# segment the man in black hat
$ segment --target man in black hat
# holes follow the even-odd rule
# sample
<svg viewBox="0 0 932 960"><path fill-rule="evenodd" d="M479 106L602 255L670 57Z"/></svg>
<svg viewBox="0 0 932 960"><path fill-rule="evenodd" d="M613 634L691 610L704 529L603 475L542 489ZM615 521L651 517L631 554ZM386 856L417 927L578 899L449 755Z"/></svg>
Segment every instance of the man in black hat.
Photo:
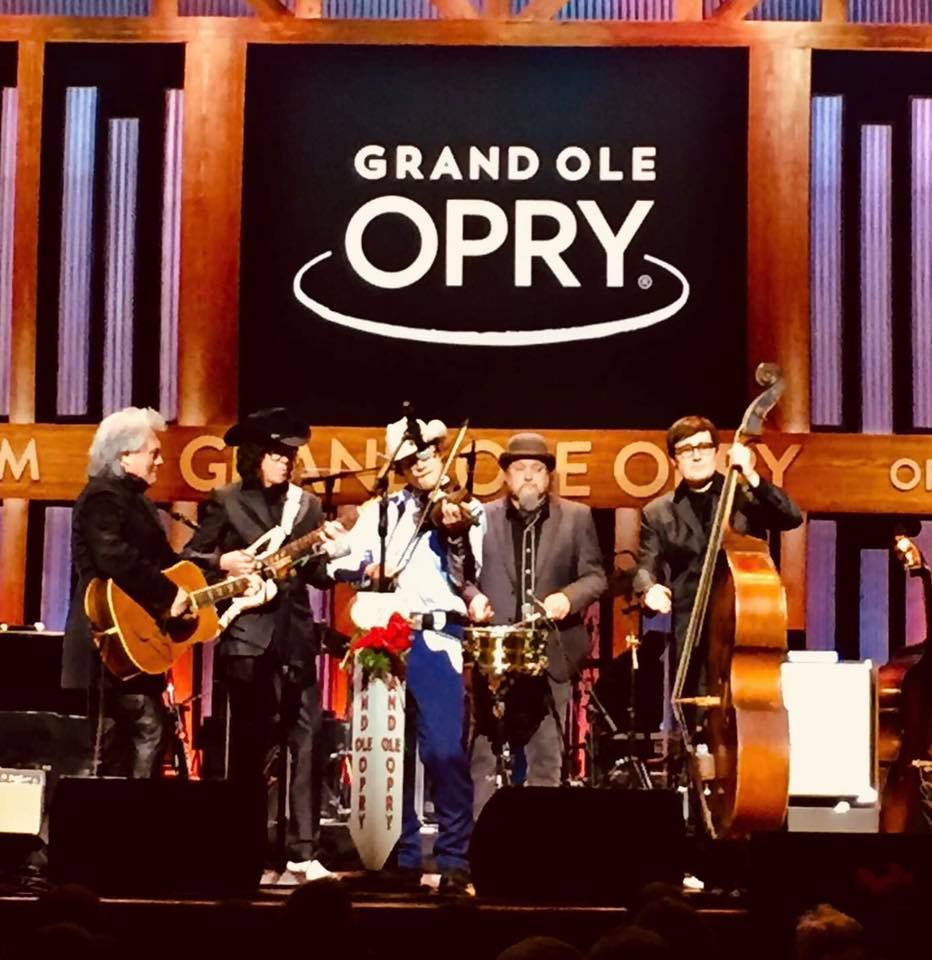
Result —
<svg viewBox="0 0 932 960"><path fill-rule="evenodd" d="M607 579L589 506L557 497L551 487L555 460L543 437L535 433L518 433L510 438L499 462L505 473L506 495L486 505L488 529L483 545L480 579L469 591L469 615L477 623L508 624L529 620L540 613L554 625L547 644L548 668L542 676L511 676L505 698L504 735L512 747L525 747L528 786L559 786L565 749L564 731L572 679L589 649L589 634L582 621L582 612L607 589ZM471 761L476 815L495 789L496 771L495 751L502 748L487 685L474 676L474 698L478 709Z"/></svg>
<svg viewBox="0 0 932 960"><path fill-rule="evenodd" d="M287 742L291 767L286 862L272 864L280 872L285 868L313 880L328 873L318 861L320 798L319 734L321 727L321 701L317 678L317 633L310 609L307 584L325 587L330 583L321 559L295 566L293 576L278 582L275 595L260 605L244 610L224 628L218 647L218 667L230 697L230 777L255 784L262 778L268 751L274 744ZM289 482L299 447L309 440L309 425L280 407L252 414L226 432L225 443L236 448L236 468L242 480L213 491L203 506L199 527L183 552L217 579L255 573L261 565L255 556L302 536L322 525L323 517L320 499ZM271 532L271 542L257 550L249 547Z"/></svg>

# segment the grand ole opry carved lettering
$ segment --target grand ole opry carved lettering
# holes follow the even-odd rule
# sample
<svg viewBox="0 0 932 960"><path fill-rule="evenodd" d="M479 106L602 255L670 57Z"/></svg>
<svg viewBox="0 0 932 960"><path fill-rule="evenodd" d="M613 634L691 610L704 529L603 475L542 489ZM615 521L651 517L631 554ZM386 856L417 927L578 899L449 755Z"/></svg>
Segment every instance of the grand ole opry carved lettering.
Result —
<svg viewBox="0 0 932 960"><path fill-rule="evenodd" d="M788 490L806 511L928 513L932 488L932 436L870 436L820 433L806 434L770 433L757 447L758 469ZM577 431L543 431L555 447L562 495L583 500L597 507L639 506L677 481L660 431ZM6 424L0 427L0 497L51 500L73 500L84 482L86 453L94 429L92 425ZM231 451L221 441L225 427L172 427L162 436L166 463L153 494L158 501L201 500L211 489L234 480ZM380 428L319 427L299 455L306 475L375 468L380 464L382 438ZM480 427L471 432L479 455L474 488L480 497L495 497L503 487L496 459L510 430L484 430ZM334 495L338 502L358 502L369 496L373 473L334 482ZM459 479L465 479L465 462L458 461Z"/></svg>

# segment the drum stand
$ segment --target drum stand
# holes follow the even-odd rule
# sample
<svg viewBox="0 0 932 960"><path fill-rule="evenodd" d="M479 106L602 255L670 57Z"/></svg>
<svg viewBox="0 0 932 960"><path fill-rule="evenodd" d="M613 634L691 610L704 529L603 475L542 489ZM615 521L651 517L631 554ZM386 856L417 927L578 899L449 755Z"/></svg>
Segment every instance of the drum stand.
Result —
<svg viewBox="0 0 932 960"><path fill-rule="evenodd" d="M653 784L644 761L637 756L636 747L638 736L636 702L638 672L639 668L638 657L639 639L630 634L627 639L631 656L631 668L627 715L627 756L619 758L608 772L607 779L609 783L623 774L629 785L636 789L653 790ZM590 692L590 704L595 707L614 741L623 737L613 719L599 700L593 688Z"/></svg>

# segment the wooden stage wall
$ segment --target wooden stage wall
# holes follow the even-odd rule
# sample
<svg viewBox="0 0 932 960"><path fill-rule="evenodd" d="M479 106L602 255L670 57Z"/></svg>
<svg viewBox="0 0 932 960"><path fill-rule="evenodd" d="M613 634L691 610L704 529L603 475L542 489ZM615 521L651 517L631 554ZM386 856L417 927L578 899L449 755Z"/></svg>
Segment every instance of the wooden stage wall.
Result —
<svg viewBox="0 0 932 960"><path fill-rule="evenodd" d="M810 433L809 133L813 50L932 51L932 28L925 26L869 26L844 23L844 4L825 0L822 23L747 22L742 19L754 3L728 0L712 18L703 21L701 0L677 0L674 22L554 22L560 3L534 0L519 19L510 20L503 4L487 2L484 16L460 0L435 0L444 19L433 21L324 21L315 2L297 3L298 17L274 0L254 0L257 18L181 18L172 0L155 0L152 16L135 18L0 17L0 39L17 45L18 135L16 155L9 425L0 425L0 495L3 499L0 541L0 620L19 622L23 615L29 500L69 500L80 486L91 425L36 424L38 233L44 58L49 45L62 42L185 44L180 313L178 359L178 417L167 438L168 464L156 497L190 503L229 475L228 457L219 448L218 438L237 413L237 350L215 348L237 340L238 237L240 221L246 50L250 43L305 44L415 44L614 47L722 46L748 49L748 193L747 370L764 358L782 365L788 388L761 453L764 473L776 472L805 510L839 514L856 512L927 513L932 489L932 437ZM637 507L670 481L658 433L580 431L550 435L559 445L565 492L602 507ZM372 463L379 444L379 430L328 428L316 428L308 457L320 469ZM795 627L804 627L805 534L787 537L782 555ZM493 453L508 432L478 428L475 433ZM479 473L487 494L495 488L494 470L486 464ZM359 500L365 490L347 484L340 496Z"/></svg>

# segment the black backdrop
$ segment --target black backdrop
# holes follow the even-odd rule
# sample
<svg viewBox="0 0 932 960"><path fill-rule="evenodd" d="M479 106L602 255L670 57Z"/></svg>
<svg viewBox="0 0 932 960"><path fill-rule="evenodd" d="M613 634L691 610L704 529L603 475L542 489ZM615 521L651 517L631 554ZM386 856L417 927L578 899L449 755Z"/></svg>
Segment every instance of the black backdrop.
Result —
<svg viewBox="0 0 932 960"><path fill-rule="evenodd" d="M365 426L396 418L401 399L412 399L419 413L490 426L589 427L662 427L686 411L701 410L726 426L737 422L744 402L747 89L745 50L250 46L247 75L241 294L241 406L244 411L278 402L301 406L316 423ZM367 201L387 195L409 198L428 211L439 236L438 256L422 279L401 289L383 289L358 276L345 252L344 235L352 215ZM574 327L642 315L674 303L684 288L672 272L642 258L652 255L682 272L689 286L689 300L667 320L639 330L555 345L498 347L412 342L349 329L322 318L296 298L294 275L317 254L333 250L333 255L305 273L300 290L340 314L389 324L454 331L520 331ZM515 201L560 201L577 221L577 236L562 257L580 285L564 287L543 260L534 260L530 286L515 285ZM507 240L490 256L465 259L462 286L447 286L445 268L447 200L479 199L498 204L507 219ZM577 206L579 200L593 201L614 233L639 199L655 202L624 255L624 286L606 286L606 254ZM384 270L399 270L415 259L421 244L411 221L393 213L373 220L361 244L370 262ZM469 148L530 146L540 159L540 171L530 180L468 179ZM623 170L623 181L602 181L594 171L576 183L557 175L554 160L567 145L581 146L596 162L600 146L611 148L611 168ZM384 179L365 179L354 169L354 155L365 145L384 145L389 172ZM396 145L414 145L423 152L423 180L396 179L391 162ZM656 180L633 180L631 148L655 147ZM446 144L463 171L463 179L430 178L431 169ZM542 217L533 227L535 239L553 237L557 223ZM467 218L465 237L482 237L489 225Z"/></svg>

